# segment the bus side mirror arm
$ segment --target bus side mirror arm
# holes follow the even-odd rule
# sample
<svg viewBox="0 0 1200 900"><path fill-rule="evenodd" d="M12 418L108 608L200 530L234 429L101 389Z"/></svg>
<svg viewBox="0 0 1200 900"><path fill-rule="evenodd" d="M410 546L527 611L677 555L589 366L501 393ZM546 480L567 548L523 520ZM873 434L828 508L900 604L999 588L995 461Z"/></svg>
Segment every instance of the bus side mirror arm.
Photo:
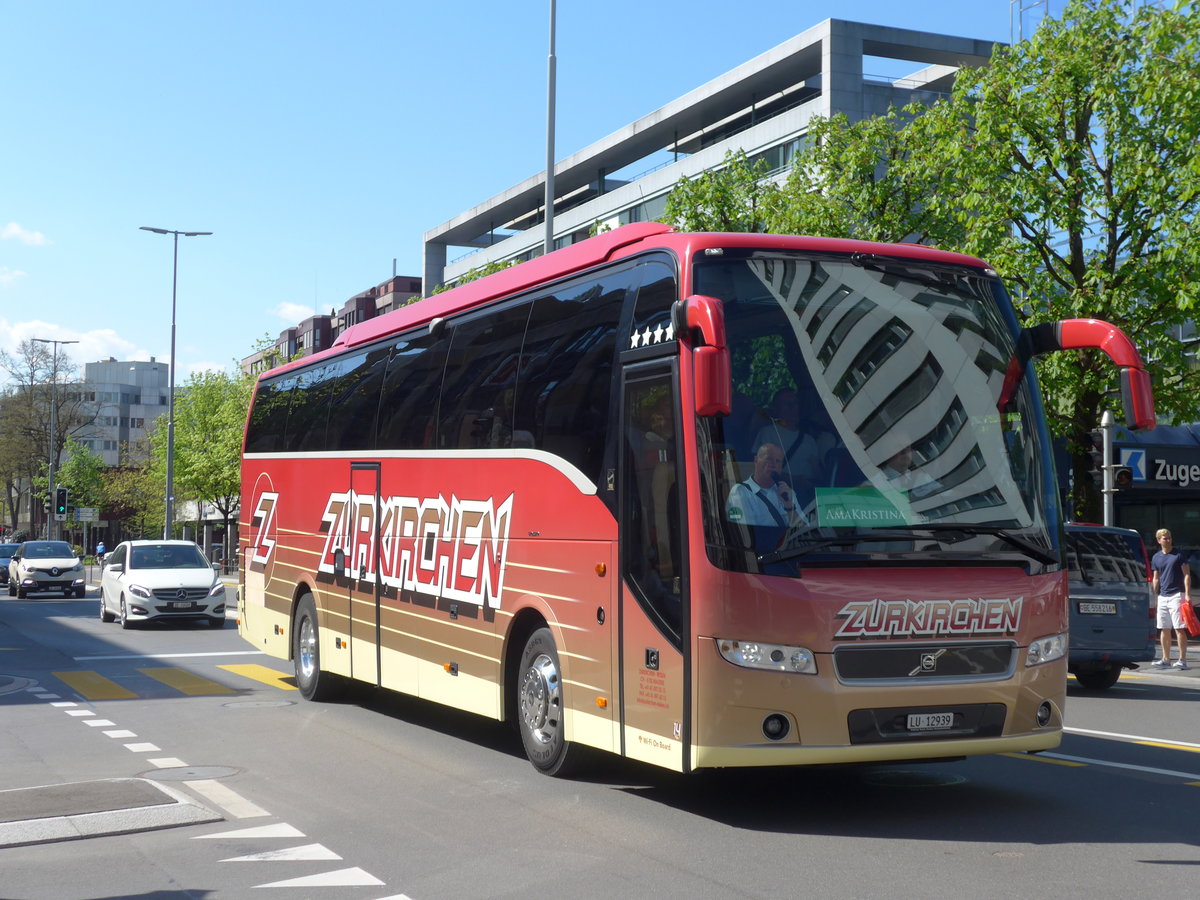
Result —
<svg viewBox="0 0 1200 900"><path fill-rule="evenodd" d="M724 318L722 301L713 297L694 295L684 300L676 302L672 311L673 325L684 346L692 349L695 411L698 416L730 415L732 403L732 385L730 351L726 343Z"/></svg>
<svg viewBox="0 0 1200 900"><path fill-rule="evenodd" d="M1018 355L1023 358L1021 364L1030 357L1063 350L1080 349L1101 349L1121 370L1121 385L1124 414L1127 427L1136 432L1155 428L1156 418L1150 376L1134 344L1122 330L1108 322L1096 319L1070 319L1052 323L1046 323L1023 330L1018 343Z"/></svg>

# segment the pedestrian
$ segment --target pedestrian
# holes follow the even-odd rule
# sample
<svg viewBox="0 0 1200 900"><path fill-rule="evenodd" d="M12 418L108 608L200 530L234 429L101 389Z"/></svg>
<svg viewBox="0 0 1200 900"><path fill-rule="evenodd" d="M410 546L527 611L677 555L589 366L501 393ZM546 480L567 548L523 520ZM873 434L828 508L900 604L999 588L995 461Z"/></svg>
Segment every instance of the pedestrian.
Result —
<svg viewBox="0 0 1200 900"><path fill-rule="evenodd" d="M1153 662L1152 667L1163 668L1170 666L1171 635L1173 631L1179 650L1179 658L1172 667L1182 670L1188 670L1187 660L1188 633L1185 626L1181 604L1190 604L1190 568L1183 553L1174 549L1171 531L1162 527L1154 535L1161 548L1151 560L1153 589L1157 596L1157 624L1160 631L1162 658Z"/></svg>

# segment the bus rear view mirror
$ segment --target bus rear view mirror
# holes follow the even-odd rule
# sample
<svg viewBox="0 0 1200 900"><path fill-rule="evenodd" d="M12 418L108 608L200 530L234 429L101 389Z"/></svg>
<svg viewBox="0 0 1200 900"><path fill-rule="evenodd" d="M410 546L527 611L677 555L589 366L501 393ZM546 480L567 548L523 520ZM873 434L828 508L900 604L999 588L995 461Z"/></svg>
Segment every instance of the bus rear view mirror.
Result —
<svg viewBox="0 0 1200 900"><path fill-rule="evenodd" d="M1020 363L1013 370L1018 371L1028 357L1062 350L1083 349L1101 349L1121 370L1121 389L1125 424L1130 430L1139 431L1155 428L1156 418L1150 376L1134 344L1120 328L1108 322L1097 319L1070 319L1058 322L1041 324L1023 331L1019 345Z"/></svg>
<svg viewBox="0 0 1200 900"><path fill-rule="evenodd" d="M698 416L730 415L732 402L732 382L730 353L726 343L722 301L716 298L694 294L686 300L676 304L673 317L676 330L692 352L695 411Z"/></svg>

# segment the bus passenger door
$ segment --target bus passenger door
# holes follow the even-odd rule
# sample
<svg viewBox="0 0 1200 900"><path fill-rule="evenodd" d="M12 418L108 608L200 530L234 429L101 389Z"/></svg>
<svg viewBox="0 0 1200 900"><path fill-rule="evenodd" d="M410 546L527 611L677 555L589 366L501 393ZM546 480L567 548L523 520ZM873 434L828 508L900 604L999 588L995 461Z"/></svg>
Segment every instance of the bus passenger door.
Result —
<svg viewBox="0 0 1200 900"><path fill-rule="evenodd" d="M353 532L347 563L349 621L348 625L352 677L378 685L379 667L379 603L381 582L379 561L380 531L380 464L376 462L351 462L351 494L356 500L356 515L351 525Z"/></svg>
<svg viewBox="0 0 1200 900"><path fill-rule="evenodd" d="M690 726L688 719L690 663L684 651L689 616L683 535L684 507L678 439L678 389L674 360L625 367L622 386L619 538L621 583L619 655L623 754L678 771L688 770Z"/></svg>

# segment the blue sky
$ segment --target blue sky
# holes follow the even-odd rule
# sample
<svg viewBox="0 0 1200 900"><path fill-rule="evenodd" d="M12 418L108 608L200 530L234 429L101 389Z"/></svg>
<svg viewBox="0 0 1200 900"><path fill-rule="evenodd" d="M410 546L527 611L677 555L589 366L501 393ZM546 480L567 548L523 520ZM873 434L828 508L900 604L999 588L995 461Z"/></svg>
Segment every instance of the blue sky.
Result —
<svg viewBox="0 0 1200 900"><path fill-rule="evenodd" d="M28 337L80 341L65 349L77 365L99 359L166 359L170 356L171 238L138 230L142 226L214 232L180 240L177 351L180 379L199 369L232 367L262 337L332 308L393 274L420 276L422 233L538 172L544 166L549 0L415 2L274 0L153 1L0 0L0 348L11 351ZM660 0L557 1L557 157L561 159L830 16L1007 42L1010 32L1010 0L929 0L921 4L852 0L835 4Z"/></svg>

